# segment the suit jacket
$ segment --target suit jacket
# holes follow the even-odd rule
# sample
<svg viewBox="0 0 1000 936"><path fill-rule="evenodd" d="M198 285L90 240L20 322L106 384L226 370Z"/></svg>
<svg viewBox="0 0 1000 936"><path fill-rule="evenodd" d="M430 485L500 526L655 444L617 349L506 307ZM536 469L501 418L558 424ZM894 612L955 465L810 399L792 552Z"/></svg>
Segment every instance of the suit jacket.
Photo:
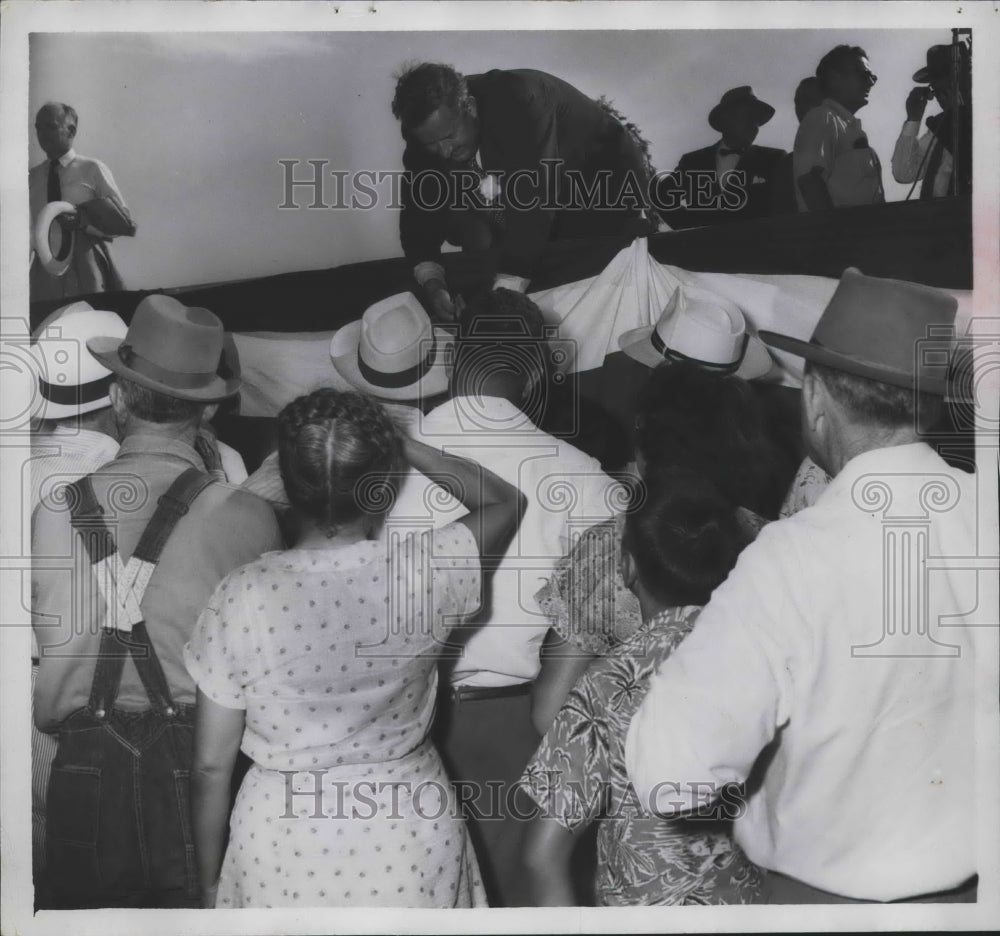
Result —
<svg viewBox="0 0 1000 936"><path fill-rule="evenodd" d="M536 70L494 70L467 78L469 91L476 98L479 127L479 156L484 172L496 176L501 184L517 170L539 171L538 185L523 177L514 188L522 204L537 195L542 205L525 210L511 208L509 195L506 200L501 271L530 278L535 262L549 240L555 237L592 236L620 231L625 219L638 211L584 211L580 191L570 192L561 179L553 187L542 169L542 160L558 160L562 170L577 170L584 184L592 184L600 170L610 170L613 191L630 169L645 186L643 159L629 133L603 107L563 80ZM403 179L400 236L404 253L413 263L438 259L449 225L447 201L435 209L415 205L408 179ZM409 140L402 160L409 173L431 169L449 174L458 168L433 157ZM545 208L546 195L557 195Z"/></svg>
<svg viewBox="0 0 1000 936"><path fill-rule="evenodd" d="M658 187L661 204L676 203L680 192L687 196L687 204L683 207L668 207L660 212L666 221L675 229L723 223L767 216L773 213L776 196L776 186L780 185L780 163L786 152L777 148L752 145L736 164L735 174L727 176L723 186L715 172L717 144L682 155L675 172L664 178ZM701 179L710 179L710 183L695 181L695 173L704 173Z"/></svg>

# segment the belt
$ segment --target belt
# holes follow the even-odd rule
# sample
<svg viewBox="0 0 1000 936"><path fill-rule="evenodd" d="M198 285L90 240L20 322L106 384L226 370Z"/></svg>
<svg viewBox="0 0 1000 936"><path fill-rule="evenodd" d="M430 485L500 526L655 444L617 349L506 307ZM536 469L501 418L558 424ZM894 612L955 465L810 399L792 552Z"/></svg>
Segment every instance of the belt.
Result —
<svg viewBox="0 0 1000 936"><path fill-rule="evenodd" d="M492 687L488 686L451 686L448 696L452 702L459 703L511 697L516 697L530 694L533 683L530 681L512 685Z"/></svg>

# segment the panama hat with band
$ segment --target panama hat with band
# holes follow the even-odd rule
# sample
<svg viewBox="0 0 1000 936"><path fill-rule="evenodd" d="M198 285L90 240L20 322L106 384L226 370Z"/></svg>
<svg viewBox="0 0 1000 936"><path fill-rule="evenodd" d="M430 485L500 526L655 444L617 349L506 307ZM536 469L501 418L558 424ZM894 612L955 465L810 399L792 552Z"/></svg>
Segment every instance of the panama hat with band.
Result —
<svg viewBox="0 0 1000 936"><path fill-rule="evenodd" d="M619 337L619 348L628 356L651 368L667 362L690 361L708 370L724 374L733 374L747 380L763 377L769 373L773 365L773 360L764 345L748 331L743 313L732 303L723 297L687 287L677 286L655 326L647 326L627 331Z"/></svg>
<svg viewBox="0 0 1000 936"><path fill-rule="evenodd" d="M339 375L355 388L386 400L414 400L444 393L449 388L445 365L445 348L453 339L447 331L433 327L429 316L412 293L404 292L375 303L366 310L360 320L345 325L334 334L330 347L332 363Z"/></svg>
<svg viewBox="0 0 1000 936"><path fill-rule="evenodd" d="M32 355L38 366L38 384L39 404L34 416L45 420L69 418L110 406L108 391L112 373L88 352L85 343L90 338L101 335L122 339L128 331L125 322L114 312L93 309L86 301L77 301L54 311L38 327L32 335Z"/></svg>
<svg viewBox="0 0 1000 936"><path fill-rule="evenodd" d="M66 201L53 201L47 203L38 213L32 231L32 246L38 260L46 271L53 276L63 276L71 265L77 231L61 229L61 244L57 254L53 254L50 240L52 227L60 216L77 212L77 207Z"/></svg>
<svg viewBox="0 0 1000 936"><path fill-rule="evenodd" d="M808 342L771 332L761 331L761 338L769 345L839 371L895 386L941 395L946 394L957 300L949 294L929 286L898 280L866 276L855 268L848 268L843 274L837 287Z"/></svg>
<svg viewBox="0 0 1000 936"><path fill-rule="evenodd" d="M173 297L158 294L145 297L138 305L124 340L106 336L88 339L87 346L93 355L114 373L172 398L206 403L219 402L236 394L241 386L238 378L224 379L217 374L224 345L225 333L221 322L210 310L186 306Z"/></svg>

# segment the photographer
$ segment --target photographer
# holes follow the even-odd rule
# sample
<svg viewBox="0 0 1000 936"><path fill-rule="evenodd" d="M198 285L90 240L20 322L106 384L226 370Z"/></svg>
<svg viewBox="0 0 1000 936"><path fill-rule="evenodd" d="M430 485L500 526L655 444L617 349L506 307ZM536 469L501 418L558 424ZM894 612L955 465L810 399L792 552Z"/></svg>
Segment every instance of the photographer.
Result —
<svg viewBox="0 0 1000 936"><path fill-rule="evenodd" d="M909 183L922 180L920 199L928 199L971 192L972 144L971 52L965 44L932 46L927 52L927 65L912 76L917 85L906 98L906 118L892 155L892 173L896 182ZM918 137L920 125L927 104L930 99L936 99L942 112L927 119L928 131ZM953 100L953 50L957 60L957 100ZM954 122L958 118L958 157L956 161L954 150L956 140Z"/></svg>

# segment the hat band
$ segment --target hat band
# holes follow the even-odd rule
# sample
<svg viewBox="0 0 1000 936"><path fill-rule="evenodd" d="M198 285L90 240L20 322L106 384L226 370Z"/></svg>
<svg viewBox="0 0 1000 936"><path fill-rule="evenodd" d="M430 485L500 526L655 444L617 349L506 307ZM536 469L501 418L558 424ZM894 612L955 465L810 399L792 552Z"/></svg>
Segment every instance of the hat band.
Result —
<svg viewBox="0 0 1000 936"><path fill-rule="evenodd" d="M78 385L64 386L56 385L40 379L39 386L42 397L49 402L58 405L81 405L91 403L108 396L112 375L109 374L99 379Z"/></svg>
<svg viewBox="0 0 1000 936"><path fill-rule="evenodd" d="M205 388L217 378L216 372L180 373L160 366L135 352L131 345L124 343L118 347L118 357L124 365L137 374L175 389L184 390L195 390Z"/></svg>
<svg viewBox="0 0 1000 936"><path fill-rule="evenodd" d="M399 389L419 382L427 373L433 363L436 353L436 341L433 341L429 352L422 361L411 367L397 372L387 373L373 369L361 358L361 350L359 345L357 356L359 371L367 382L373 385L389 389Z"/></svg>
<svg viewBox="0 0 1000 936"><path fill-rule="evenodd" d="M667 347L658 332L654 329L650 336L650 340L653 347L664 359L673 362L685 361L693 363L699 366L721 374L731 374L738 370L745 355L749 340L749 333L745 331L740 353L736 361L728 364L722 364L715 362L710 362L689 356Z"/></svg>

